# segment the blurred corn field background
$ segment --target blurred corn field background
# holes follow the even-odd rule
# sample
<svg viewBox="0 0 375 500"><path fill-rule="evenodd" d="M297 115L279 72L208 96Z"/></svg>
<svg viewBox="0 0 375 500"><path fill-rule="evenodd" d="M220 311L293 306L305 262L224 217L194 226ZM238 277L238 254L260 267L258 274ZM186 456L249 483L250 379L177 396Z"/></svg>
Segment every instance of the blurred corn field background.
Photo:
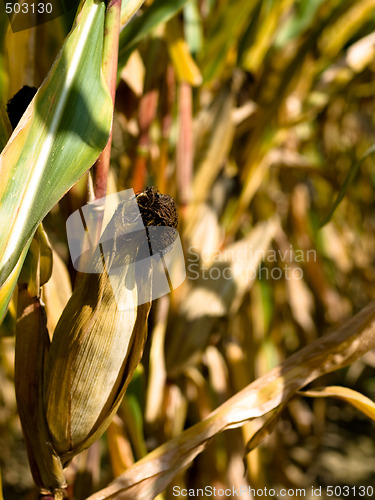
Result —
<svg viewBox="0 0 375 500"><path fill-rule="evenodd" d="M107 180L107 194L131 188L136 192L152 185L174 197L179 207L179 232L184 249L187 277L183 285L152 303L144 354L117 413L104 436L72 460L66 471L70 499L83 500L106 486L102 498L176 498L176 490L204 488L306 488L306 498L313 498L310 487L367 487L362 498L372 498L375 492L375 365L374 305L369 305L375 294L375 167L372 152L375 134L375 0L159 0L140 2L122 0L110 171ZM90 54L82 53L86 61L76 82L76 91L89 98L81 105L74 132L94 152L67 156L62 168L68 180L52 194L47 192L44 212L31 224L11 268L16 268L41 218L53 253L52 274L41 289L50 336L71 294L76 275L70 260L66 236L66 218L89 201L87 171L105 146L109 131L108 93L103 86L84 89L103 57L94 27L90 32ZM5 147L11 132L6 116L6 102L25 85L41 87L40 110L52 106L47 89L57 86L67 57L78 52L72 35L67 50L58 56L77 15L88 0L49 22L14 33L4 13L0 21L0 58L1 146ZM0 468L4 500L39 498L30 473L14 392L14 365L17 289L0 326ZM52 168L42 182L40 192L63 181ZM51 254L40 250L40 271L51 266ZM9 157L22 149L22 144L6 150ZM0 176L0 194L6 198L6 184ZM2 232L9 230L6 220L0 219ZM338 488L333 499L348 496ZM307 397L299 392L309 382ZM59 62L44 80L57 56Z"/></svg>

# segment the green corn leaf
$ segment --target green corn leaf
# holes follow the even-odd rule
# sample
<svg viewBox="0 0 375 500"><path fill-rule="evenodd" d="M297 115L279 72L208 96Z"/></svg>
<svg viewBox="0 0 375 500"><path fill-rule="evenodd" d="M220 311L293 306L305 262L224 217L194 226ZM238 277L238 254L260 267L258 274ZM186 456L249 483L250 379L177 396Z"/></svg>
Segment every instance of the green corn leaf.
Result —
<svg viewBox="0 0 375 500"><path fill-rule="evenodd" d="M205 81L210 81L216 77L218 77L225 66L228 54L231 47L235 47L241 34L249 23L252 16L256 15L259 4L265 4L257 0L253 0L245 2L238 0L233 0L221 4L220 8L216 9L212 16L212 20L210 24L203 49L199 56L200 63Z"/></svg>
<svg viewBox="0 0 375 500"><path fill-rule="evenodd" d="M321 222L320 225L322 227L328 223L331 219L336 209L339 205L345 196L349 187L353 182L357 174L359 169L365 160L370 156L375 153L375 144L368 149L358 162L355 163L349 170L337 196L332 205L328 213Z"/></svg>
<svg viewBox="0 0 375 500"><path fill-rule="evenodd" d="M0 176L2 180L0 191L0 218L2 225L0 236L0 288L7 282L7 293L0 293L0 318L6 309L18 275L12 272L20 258L21 254L28 245L38 225L53 206L91 166L107 143L112 121L112 101L101 72L105 13L105 3L87 0L83 5L71 32L50 71L11 137L0 157ZM11 273L13 277L9 284Z"/></svg>
<svg viewBox="0 0 375 500"><path fill-rule="evenodd" d="M119 49L118 71L120 72L125 65L131 53L140 41L144 38L156 27L160 24L169 20L183 7L187 0L155 0L151 6L142 15L135 19L124 28L120 34Z"/></svg>
<svg viewBox="0 0 375 500"><path fill-rule="evenodd" d="M144 2L144 0L125 0L121 2L120 27L125 27L139 9L140 9Z"/></svg>

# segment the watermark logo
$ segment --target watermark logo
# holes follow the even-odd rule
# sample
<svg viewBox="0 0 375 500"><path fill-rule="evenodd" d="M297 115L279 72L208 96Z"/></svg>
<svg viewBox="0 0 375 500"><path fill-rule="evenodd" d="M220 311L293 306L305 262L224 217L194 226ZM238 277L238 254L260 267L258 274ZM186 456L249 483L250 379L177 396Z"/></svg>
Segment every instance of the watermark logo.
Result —
<svg viewBox="0 0 375 500"><path fill-rule="evenodd" d="M13 32L18 32L24 30L43 24L63 15L67 14L77 8L79 4L79 0L0 0L0 15L3 15L4 11L8 18Z"/></svg>
<svg viewBox="0 0 375 500"><path fill-rule="evenodd" d="M187 259L187 273L189 280L196 280L211 281L226 280L230 281L241 275L241 280L251 281L256 279L261 280L290 280L303 279L303 264L316 260L316 250L294 250L291 244L288 248L281 250L273 250L275 249L261 250L254 248L251 244L240 249L232 250L217 251L211 254L205 256L195 247L190 247Z"/></svg>
<svg viewBox="0 0 375 500"><path fill-rule="evenodd" d="M86 273L107 273L120 311L134 307L134 301L138 306L167 294L182 283L186 276L185 264L181 242L177 231L174 227L145 225L133 189L129 189L89 203L72 214L66 221L69 249L74 268L78 271Z"/></svg>

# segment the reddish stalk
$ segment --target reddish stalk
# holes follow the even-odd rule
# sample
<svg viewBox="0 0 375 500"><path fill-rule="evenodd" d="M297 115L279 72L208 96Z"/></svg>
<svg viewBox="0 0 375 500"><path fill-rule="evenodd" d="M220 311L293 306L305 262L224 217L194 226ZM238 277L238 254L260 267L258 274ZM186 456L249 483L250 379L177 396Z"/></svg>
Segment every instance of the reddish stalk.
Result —
<svg viewBox="0 0 375 500"><path fill-rule="evenodd" d="M166 74L166 87L162 102L162 133L160 149L160 157L158 173L158 179L157 186L162 193L167 192L167 168L169 157L168 158L169 144L169 137L173 118L172 117L172 113L175 96L175 74L172 66L168 64Z"/></svg>
<svg viewBox="0 0 375 500"><path fill-rule="evenodd" d="M107 10L105 25L105 31L103 53L103 63L102 67L104 76L110 91L114 107L117 82L117 69L120 25L121 5L121 0L110 0ZM95 164L93 168L93 176L94 194L95 200L106 196L108 174L109 170L112 138L112 129L111 131L108 142Z"/></svg>
<svg viewBox="0 0 375 500"><path fill-rule="evenodd" d="M182 210L182 215L184 215L184 208L188 205L191 198L192 188L193 154L193 129L192 106L192 88L190 84L186 82L181 82L179 90L178 100L179 108L179 134L177 146L177 181L178 191L180 195L180 203Z"/></svg>
<svg viewBox="0 0 375 500"><path fill-rule="evenodd" d="M132 182L133 188L135 192L141 191L145 188L147 169L147 161L149 154L150 137L149 134L151 125L156 116L158 99L159 95L158 90L152 85L142 97L140 102L138 124L139 122L139 137Z"/></svg>

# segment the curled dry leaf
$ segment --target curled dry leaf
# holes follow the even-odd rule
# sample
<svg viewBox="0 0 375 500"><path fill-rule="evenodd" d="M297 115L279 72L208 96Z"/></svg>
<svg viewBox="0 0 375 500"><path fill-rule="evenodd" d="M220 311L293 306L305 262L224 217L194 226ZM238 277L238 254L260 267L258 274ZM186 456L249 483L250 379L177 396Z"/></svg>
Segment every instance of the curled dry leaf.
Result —
<svg viewBox="0 0 375 500"><path fill-rule="evenodd" d="M300 392L301 395L311 397L331 397L342 400L350 404L359 410L367 416L373 420L375 420L375 404L373 401L357 391L353 390L349 388L337 386L329 386L323 387L315 388L311 390Z"/></svg>
<svg viewBox="0 0 375 500"><path fill-rule="evenodd" d="M36 485L41 488L46 487L53 489L63 489L66 485L61 462L50 443L50 438L44 413L42 401L43 383L43 375L50 342L46 325L46 316L38 298L31 296L25 284L18 292L18 315L16 331L15 370L15 385L17 404L28 454L31 471Z"/></svg>
<svg viewBox="0 0 375 500"><path fill-rule="evenodd" d="M272 417L276 409L285 404L300 389L320 376L348 365L375 347L375 301L371 303L345 324L296 353L283 363L249 385L219 407L205 419L156 449L131 467L106 488L90 496L88 500L107 500L113 498L120 500L133 499L148 500L164 490L175 475L191 463L196 456L206 447L214 436L228 429L242 426L247 420L263 416L269 412ZM266 425L274 424L266 419Z"/></svg>

